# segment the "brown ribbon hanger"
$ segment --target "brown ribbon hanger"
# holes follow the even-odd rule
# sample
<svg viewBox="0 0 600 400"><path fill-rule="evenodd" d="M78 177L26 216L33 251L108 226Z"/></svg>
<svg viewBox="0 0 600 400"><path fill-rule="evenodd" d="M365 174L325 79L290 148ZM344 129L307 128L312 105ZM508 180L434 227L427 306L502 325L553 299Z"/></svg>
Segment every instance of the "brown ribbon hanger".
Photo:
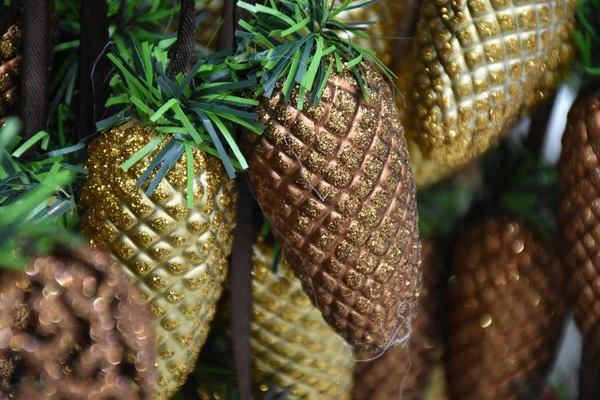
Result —
<svg viewBox="0 0 600 400"><path fill-rule="evenodd" d="M50 4L48 0L23 0L23 23L24 27L23 38L23 63L20 89L21 93L23 132L24 139L29 139L38 132L46 129L48 114L48 96L50 57L49 49L52 44L50 37Z"/></svg>
<svg viewBox="0 0 600 400"><path fill-rule="evenodd" d="M252 289L251 291L253 246L260 228L260 223L256 217L260 215L260 210L250 189L246 173L238 174L236 182L238 188L237 223L234 233L234 242L230 273L231 289L230 293L231 311L231 327L235 367L240 400L252 399L251 392L251 350L250 346L252 303ZM236 0L225 0L223 12L224 22L219 37L219 49L233 52L236 46L235 39L235 30L241 17L237 10ZM252 0L248 3L256 3L256 0Z"/></svg>
<svg viewBox="0 0 600 400"><path fill-rule="evenodd" d="M95 123L107 116L105 104L110 94L109 80L112 68L110 62L106 55L109 38L108 10L106 1L94 0L81 0L80 21L81 28L80 41L80 63L79 102L78 139L84 139L96 132Z"/></svg>

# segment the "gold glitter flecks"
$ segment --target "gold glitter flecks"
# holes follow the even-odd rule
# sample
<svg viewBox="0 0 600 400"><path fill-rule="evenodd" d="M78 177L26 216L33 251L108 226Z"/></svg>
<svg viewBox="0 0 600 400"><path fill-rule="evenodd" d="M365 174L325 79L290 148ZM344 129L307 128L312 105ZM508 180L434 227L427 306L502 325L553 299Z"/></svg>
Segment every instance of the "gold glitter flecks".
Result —
<svg viewBox="0 0 600 400"><path fill-rule="evenodd" d="M150 307L151 312L157 317L159 317L159 318L165 315L166 315L167 311L162 307L159 305L155 304L151 304Z"/></svg>
<svg viewBox="0 0 600 400"><path fill-rule="evenodd" d="M187 347L188 346L193 343L194 336L193 334L189 334L187 335L183 335L178 337L177 341L183 346Z"/></svg>
<svg viewBox="0 0 600 400"><path fill-rule="evenodd" d="M174 351L168 350L162 350L159 355L160 359L165 360L172 358L175 354Z"/></svg>
<svg viewBox="0 0 600 400"><path fill-rule="evenodd" d="M169 282L159 276L155 275L147 278L147 283L152 287L156 289L163 289L169 286Z"/></svg>
<svg viewBox="0 0 600 400"><path fill-rule="evenodd" d="M211 223L207 222L194 221L190 222L189 227L190 231L198 235L202 234L207 231Z"/></svg>
<svg viewBox="0 0 600 400"><path fill-rule="evenodd" d="M162 247L155 247L151 249L151 252L152 256L158 260L165 260L171 257L172 253L170 248Z"/></svg>
<svg viewBox="0 0 600 400"><path fill-rule="evenodd" d="M184 299L185 295L182 293L178 291L169 291L167 296L167 300L173 303L179 303Z"/></svg>
<svg viewBox="0 0 600 400"><path fill-rule="evenodd" d="M170 319L163 319L161 322L162 327L166 330L169 331L173 331L177 329L181 326L181 322L179 321L174 320Z"/></svg>
<svg viewBox="0 0 600 400"><path fill-rule="evenodd" d="M170 241L173 246L178 247L184 247L187 243L187 241L185 237L180 235L174 235L170 236Z"/></svg>
<svg viewBox="0 0 600 400"><path fill-rule="evenodd" d="M187 271L188 267L184 263L175 261L169 261L167 264L167 268L170 273L176 275L181 275L185 273Z"/></svg>
<svg viewBox="0 0 600 400"><path fill-rule="evenodd" d="M189 305L184 308L183 313L188 317L193 318L197 316L200 312L203 309L202 304L199 304L195 305Z"/></svg>
<svg viewBox="0 0 600 400"><path fill-rule="evenodd" d="M158 381L158 385L161 387L166 387L168 383L167 379L163 376L161 376Z"/></svg>
<svg viewBox="0 0 600 400"><path fill-rule="evenodd" d="M189 211L184 205L180 204L179 204L168 206L166 210L168 214L172 217L177 220L184 220L188 215Z"/></svg>
<svg viewBox="0 0 600 400"><path fill-rule="evenodd" d="M119 258L123 260L127 260L134 256L135 250L127 244L125 243L119 243L114 249L115 253Z"/></svg>
<svg viewBox="0 0 600 400"><path fill-rule="evenodd" d="M141 276L143 276L150 272L152 268L148 263L141 261L137 261L133 266L132 268L135 273Z"/></svg>
<svg viewBox="0 0 600 400"><path fill-rule="evenodd" d="M163 217L159 217L151 220L150 221L150 225L153 229L158 231L159 232L167 232L173 229L174 225L172 222Z"/></svg>

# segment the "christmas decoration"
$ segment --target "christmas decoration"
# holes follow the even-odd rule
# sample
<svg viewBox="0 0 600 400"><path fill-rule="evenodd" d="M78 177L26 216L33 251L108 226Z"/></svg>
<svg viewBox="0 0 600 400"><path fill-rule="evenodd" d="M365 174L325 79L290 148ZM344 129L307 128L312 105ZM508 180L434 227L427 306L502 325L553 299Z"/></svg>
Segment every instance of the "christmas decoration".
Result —
<svg viewBox="0 0 600 400"><path fill-rule="evenodd" d="M252 287L253 293L253 312L251 345L253 358L253 378L256 384L258 398L264 398L259 394L268 392L271 385L286 389L291 398L324 399L349 399L352 386L352 370L354 366L354 360L351 349L344 342L323 320L319 311L311 306L311 301L302 290L301 283L295 277L284 257L274 267L277 257L273 250L260 240L254 248L254 263Z"/></svg>
<svg viewBox="0 0 600 400"><path fill-rule="evenodd" d="M4 124L7 115L15 114L17 102L18 94L19 67L20 61L19 51L21 46L21 24L18 22L9 26L7 31L3 33L0 39L0 127ZM11 10L4 10L8 13Z"/></svg>
<svg viewBox="0 0 600 400"><path fill-rule="evenodd" d="M557 70L572 59L574 52L569 40L574 26L574 0L531 2L510 2L491 0L458 2L426 0L422 5L415 43L415 68L413 98L414 102L416 138L427 157L443 167L455 170L481 154L498 140L517 119L525 107L530 108L540 100L540 89L556 81Z"/></svg>
<svg viewBox="0 0 600 400"><path fill-rule="evenodd" d="M377 359L357 362L354 373L353 400L382 400L400 397L404 399L423 399L427 386L431 368L433 363L433 355L437 340L433 324L435 320L435 305L436 275L437 264L434 243L431 239L424 239L422 250L423 287L419 309L412 331L411 338L406 346L399 347L387 352Z"/></svg>
<svg viewBox="0 0 600 400"><path fill-rule="evenodd" d="M550 247L541 242L529 228L519 219L507 217L494 219L470 226L457 243L454 261L454 276L450 283L449 296L450 306L446 366L450 397L458 399L519 399L520 394L527 393L534 396L540 393L545 376L552 363L555 350L561 333L565 311L563 300L560 264Z"/></svg>
<svg viewBox="0 0 600 400"><path fill-rule="evenodd" d="M0 272L0 366L0 397L5 398L103 398L107 396L115 398L147 399L151 397L156 377L154 361L154 337L149 313L143 306L139 292L130 287L116 264L112 264L108 255L89 249L81 249L73 252L57 249L53 256L43 256L33 260L25 275L15 272Z"/></svg>
<svg viewBox="0 0 600 400"><path fill-rule="evenodd" d="M593 1L582 1L578 13L580 25L576 38L580 54L579 69L584 78L583 91L573 105L570 111L562 142L563 146L559 165L561 197L560 212L560 230L563 247L563 262L569 282L569 296L574 309L574 316L579 328L597 344L600 344L600 293L597 286L600 281L600 264L596 260L599 224L595 213L599 197L597 188L599 157L597 144L600 139L600 72L598 68L600 64L600 21L598 17L600 10L600 3Z"/></svg>
<svg viewBox="0 0 600 400"><path fill-rule="evenodd" d="M85 212L81 230L92 238L92 243L108 250L123 267L124 271L143 293L154 316L154 326L156 330L159 377L156 398L169 398L185 381L206 338L227 271L227 258L231 251L236 193L234 183L228 179L238 162L245 162L241 156L236 160L229 160L219 135L225 137L230 147L236 146L231 138L232 120L250 129L255 115L232 107L238 103L251 106L256 103L234 96L230 90L231 85L244 88L244 83L227 82L228 70L222 60L211 56L199 60L185 76L179 73L172 80L166 74L168 60L166 50L144 43L132 53L132 61L114 53L109 56L120 74L112 81L114 96L107 104L124 104L124 109L117 115L97 124L106 131L89 145L89 158L85 165L89 172L89 183L82 188L81 205ZM213 81L215 76L223 77L223 81ZM124 121L121 115L132 115Z"/></svg>
<svg viewBox="0 0 600 400"><path fill-rule="evenodd" d="M254 15L252 21L239 23L245 30L241 46L248 61L264 57L260 69L261 78L259 120L265 127L262 137L252 136L249 176L258 201L271 224L275 236L281 240L290 266L302 281L304 290L333 328L362 353L380 353L409 337L409 329L414 319L420 287L420 253L414 183L411 176L410 161L392 93L378 68L384 68L371 51L349 43L335 32L348 31L360 37L362 33L335 19L337 13L343 12L348 3L333 11L317 0L303 0L292 4L253 6L241 2L237 4ZM263 52L262 32L274 30L281 29L281 34L268 52Z"/></svg>

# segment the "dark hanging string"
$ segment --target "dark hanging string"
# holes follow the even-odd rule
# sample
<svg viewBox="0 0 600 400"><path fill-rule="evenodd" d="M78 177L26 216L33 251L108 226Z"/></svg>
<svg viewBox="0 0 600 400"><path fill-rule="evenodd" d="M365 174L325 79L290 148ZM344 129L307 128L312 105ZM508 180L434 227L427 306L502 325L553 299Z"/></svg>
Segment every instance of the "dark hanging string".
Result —
<svg viewBox="0 0 600 400"><path fill-rule="evenodd" d="M110 60L105 56L109 39L107 2L98 0L82 0L80 19L81 26L80 49L80 62L79 69L80 73L79 92L78 138L86 138L96 132L95 123L106 116L106 109L105 104L110 94L110 88L109 84L111 69Z"/></svg>
<svg viewBox="0 0 600 400"><path fill-rule="evenodd" d="M23 58L20 90L21 92L23 131L24 138L28 139L46 127L48 112L48 77L50 62L50 46L52 45L50 37L50 4L48 0L23 0L23 23L24 27L23 38Z"/></svg>
<svg viewBox="0 0 600 400"><path fill-rule="evenodd" d="M252 304L251 279L253 246L261 225L256 217L261 215L248 183L247 174L238 174L236 182L238 188L239 198L237 205L237 224L234 233L234 244L230 271L231 289L230 293L231 309L231 326L235 368L240 399L245 400L251 399L251 349L250 345ZM224 23L219 38L220 50L235 51L235 39L234 32L240 17L234 0L225 0L223 13ZM248 1L253 4L257 1Z"/></svg>
<svg viewBox="0 0 600 400"><path fill-rule="evenodd" d="M196 33L197 28L195 18L195 0L181 0L181 6L177 39L173 46L168 71L168 76L173 78L180 73L185 75L189 73L193 64Z"/></svg>

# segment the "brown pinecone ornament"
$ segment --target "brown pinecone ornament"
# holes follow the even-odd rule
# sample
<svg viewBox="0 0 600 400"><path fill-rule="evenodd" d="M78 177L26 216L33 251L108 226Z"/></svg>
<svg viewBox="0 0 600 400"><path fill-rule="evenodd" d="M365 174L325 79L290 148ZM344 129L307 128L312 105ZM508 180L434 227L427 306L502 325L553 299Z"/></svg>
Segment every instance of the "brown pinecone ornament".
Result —
<svg viewBox="0 0 600 400"><path fill-rule="evenodd" d="M563 261L568 281L569 298L574 310L574 317L582 332L600 346L600 262L597 257L600 243L600 204L598 200L600 192L600 172L599 168L600 152L600 98L582 95L576 101L570 111L562 142L562 151L559 165L561 198L559 218L563 249Z"/></svg>
<svg viewBox="0 0 600 400"><path fill-rule="evenodd" d="M384 400L398 398L409 400L423 400L434 358L434 354L437 341L434 324L436 304L435 293L437 263L434 242L430 239L424 239L422 243L422 257L423 285L418 313L412 328L412 333L408 344L389 351L372 361L357 361L354 373L354 384L352 396L354 400Z"/></svg>
<svg viewBox="0 0 600 400"><path fill-rule="evenodd" d="M422 6L415 42L415 88L411 92L415 105L415 129L421 149L431 160L446 168L457 169L485 151L507 132L525 109L531 109L542 100L544 88L557 82L558 72L573 59L575 53L570 38L574 28L575 0L510 1L500 0L435 1L425 0Z"/></svg>
<svg viewBox="0 0 600 400"><path fill-rule="evenodd" d="M154 338L150 314L145 308L139 292L130 285L117 264L111 262L110 256L97 250L82 249L75 251L58 250L56 255L35 258L25 274L5 271L0 273L0 398L35 399L151 399L156 381Z"/></svg>
<svg viewBox="0 0 600 400"><path fill-rule="evenodd" d="M103 133L89 145L89 158L85 165L89 172L87 184L82 187L81 205L86 211L82 223L82 230L92 238L93 244L106 248L123 267L123 271L142 292L154 316L154 327L157 338L156 348L159 378L156 399L169 398L182 386L193 369L200 350L206 339L210 321L214 318L216 304L221 295L227 271L227 258L231 251L233 228L235 224L235 201L237 194L233 181L229 180L220 160L194 147L194 208L187 208L187 165L185 153L161 180L153 196L146 196L146 188L137 187L136 182L164 146L166 139L143 160L125 172L121 166L155 137L150 128L133 120Z"/></svg>
<svg viewBox="0 0 600 400"><path fill-rule="evenodd" d="M21 24L18 23L10 26L7 32L3 33L0 39L0 127L4 124L7 116L15 114L18 94L18 88L17 84L19 79L20 64L21 32Z"/></svg>
<svg viewBox="0 0 600 400"><path fill-rule="evenodd" d="M415 188L410 169L410 160L391 90L380 74L364 63L370 98L367 102L352 73L345 71L331 74L319 103L298 108L293 100L289 106L279 90L269 100L263 97L258 109L259 121L266 126L264 133L257 138L250 160L249 176L259 203L272 226L273 231L283 244L289 264L303 283L304 290L323 314L326 321L353 346L363 353L379 353L398 344L407 336L414 320L420 288L420 245L418 234Z"/></svg>
<svg viewBox="0 0 600 400"><path fill-rule="evenodd" d="M450 398L464 400L518 399L522 390L535 396L541 392L546 374L551 366L563 326L565 311L560 262L552 253L552 249L543 245L523 223L513 218L498 218L471 227L467 232L459 237L456 248L454 276L450 283L449 294L450 309L446 355L446 368Z"/></svg>
<svg viewBox="0 0 600 400"><path fill-rule="evenodd" d="M254 248L253 258L254 262L252 286L253 295L251 347L252 351L253 377L258 398L264 398L264 394L273 384L280 389L289 389L289 393L292 398L301 398L311 400L338 400L349 399L352 386L352 372L354 365L354 359L351 348L324 322L318 310L311 306L311 301L302 290L301 284L296 277L283 256L278 264L277 271L273 272L275 257L273 249L259 241Z"/></svg>

